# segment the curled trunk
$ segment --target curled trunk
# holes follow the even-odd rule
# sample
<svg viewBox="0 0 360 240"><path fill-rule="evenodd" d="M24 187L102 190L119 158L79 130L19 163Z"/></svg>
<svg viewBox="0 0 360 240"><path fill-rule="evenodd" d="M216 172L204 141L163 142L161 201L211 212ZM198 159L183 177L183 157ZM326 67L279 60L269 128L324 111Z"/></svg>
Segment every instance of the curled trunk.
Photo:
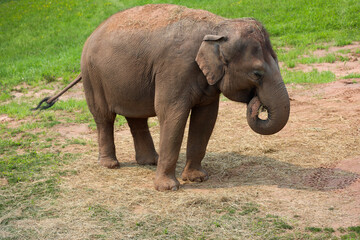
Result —
<svg viewBox="0 0 360 240"><path fill-rule="evenodd" d="M258 96L255 96L249 103L247 107L247 120L249 125L254 132L264 135L269 135L274 134L280 131L286 124L288 120L290 112L290 103L288 94L285 85L282 81L275 85L272 92L267 86L262 87L267 90L265 92L261 89L258 90ZM267 118L263 119L259 118L259 115L263 110L267 111Z"/></svg>

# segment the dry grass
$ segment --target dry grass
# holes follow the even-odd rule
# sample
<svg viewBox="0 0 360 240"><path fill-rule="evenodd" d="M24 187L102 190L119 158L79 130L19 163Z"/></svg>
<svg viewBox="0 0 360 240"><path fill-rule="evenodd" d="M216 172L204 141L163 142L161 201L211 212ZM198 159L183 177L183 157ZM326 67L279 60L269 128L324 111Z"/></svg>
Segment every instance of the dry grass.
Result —
<svg viewBox="0 0 360 240"><path fill-rule="evenodd" d="M203 162L210 175L210 179L203 183L181 182L182 186L178 192L158 192L154 190L152 180L156 168L151 166L140 166L135 163L132 138L127 126L117 127L116 134L117 156L121 164L121 169L111 170L100 167L97 163L97 145L91 142L96 142L96 132L81 124L78 129L72 124L62 124L54 127L64 139L81 138L92 143L84 145L70 145L60 150L81 154L78 160L66 166L64 170L75 170L76 174L61 177L60 196L56 199L48 198L39 203L44 216L19 220L6 227L7 236L26 236L35 239L200 239L265 239L277 236L303 236L305 227L310 226L339 228L360 224L359 180L360 170L345 166L352 164L360 167L359 148L360 144L359 135L360 89L359 84L347 84L343 81L319 86L288 86L292 100L291 116L288 125L278 134L271 136L263 136L253 133L246 123L244 105L228 101L221 102L218 121L208 147L207 154ZM159 127L155 118L150 120L152 126L151 130L156 147L159 142ZM185 136L177 168L177 177L180 175L185 163ZM16 211L11 213L16 217ZM13 233L9 235L10 227Z"/></svg>

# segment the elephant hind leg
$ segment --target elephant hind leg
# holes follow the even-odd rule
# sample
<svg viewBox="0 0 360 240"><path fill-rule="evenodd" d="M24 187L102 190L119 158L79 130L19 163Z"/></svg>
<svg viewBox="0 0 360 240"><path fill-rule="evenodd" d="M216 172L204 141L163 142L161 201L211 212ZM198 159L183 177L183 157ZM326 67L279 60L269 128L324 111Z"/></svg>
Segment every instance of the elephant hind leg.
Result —
<svg viewBox="0 0 360 240"><path fill-rule="evenodd" d="M99 156L99 161L100 165L101 165L108 168L117 168L119 167L119 163L116 157L116 154L114 140L114 122L116 115L117 114L114 114L112 119L108 119L105 121L96 121L97 128L98 132Z"/></svg>
<svg viewBox="0 0 360 240"><path fill-rule="evenodd" d="M115 147L114 140L114 122L116 117L116 113L110 111L108 104L106 101L104 92L100 81L94 77L91 80L85 70L83 73L84 86L85 94L87 102L89 109L93 116L96 123L98 134L99 158L99 163L103 166L109 168L119 168L119 163L116 157Z"/></svg>
<svg viewBox="0 0 360 240"><path fill-rule="evenodd" d="M130 128L133 137L137 163L141 165L156 165L158 160L158 155L155 149L153 141L148 127L147 118L126 118Z"/></svg>

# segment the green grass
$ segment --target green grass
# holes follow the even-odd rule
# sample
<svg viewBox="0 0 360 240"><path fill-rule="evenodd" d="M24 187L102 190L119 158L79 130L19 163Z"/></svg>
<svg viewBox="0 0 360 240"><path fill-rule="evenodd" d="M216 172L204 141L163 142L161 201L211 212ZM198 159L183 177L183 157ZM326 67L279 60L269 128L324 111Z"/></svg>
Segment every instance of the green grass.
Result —
<svg viewBox="0 0 360 240"><path fill-rule="evenodd" d="M340 59L340 57L339 57L334 54L328 54L324 57L311 57L301 58L299 61L299 63L305 64L320 63L333 63L338 59ZM344 60L346 59L341 59Z"/></svg>
<svg viewBox="0 0 360 240"><path fill-rule="evenodd" d="M52 138L46 137L50 134L42 131L31 132L17 128L7 128L4 124L0 124L0 159L0 179L6 179L7 183L5 186L0 186L0 216L2 216L0 223L0 228L7 226L10 222L25 219L33 219L46 214L46 210L41 209L40 202L45 199L56 199L59 194L59 177L75 173L61 170L61 166L76 158L76 155L52 150L54 143Z"/></svg>
<svg viewBox="0 0 360 240"><path fill-rule="evenodd" d="M292 46L296 48L296 53L279 53L280 61L287 61L294 59L308 49L326 42L331 42L335 45L344 45L358 39L360 32L360 2L356 0L319 0L310 2L306 0L292 1L285 2L268 0L214 1L195 1L191 0L181 1L139 1L120 1L100 0L95 2L86 0L76 1L72 0L58 1L25 1L0 1L0 86L2 90L1 99L9 98L9 89L23 81L31 85L37 85L57 81L57 78L62 77L65 84L80 71L80 57L83 44L91 32L105 19L116 12L133 6L149 3L169 3L185 5L189 7L205 9L228 18L255 17L264 23L271 35L275 47Z"/></svg>
<svg viewBox="0 0 360 240"><path fill-rule="evenodd" d="M336 79L335 74L329 71L327 71L319 72L315 69L310 72L295 71L283 70L282 73L285 83L325 83L334 81Z"/></svg>
<svg viewBox="0 0 360 240"><path fill-rule="evenodd" d="M313 56L313 55L306 57L302 57L296 56L296 55L300 53L297 50L295 55L294 52L290 53L284 61L287 67L290 68L294 68L298 63L303 64L325 63L333 63L336 61L346 62L349 61L349 57L343 56L339 54L332 53L325 55L327 56L321 57ZM315 82L313 83L318 83L316 82Z"/></svg>
<svg viewBox="0 0 360 240"><path fill-rule="evenodd" d="M38 128L45 128L52 127L63 122L64 123L88 123L90 128L95 129L96 125L92 116L88 109L86 101L84 100L69 99L65 101L59 101L51 108L45 111L32 111L31 108L35 107L40 100L41 99L26 101L22 100L12 101L6 104L0 105L0 112L8 116L17 120L22 120L36 117L36 119L30 123L24 124L21 128L31 129ZM115 126L121 126L126 123L126 119L122 116L117 116L115 123Z"/></svg>
<svg viewBox="0 0 360 240"><path fill-rule="evenodd" d="M45 200L50 199L56 199L60 192L60 177L77 173L61 169L65 165L77 158L76 154L64 153L58 150L64 146L80 144L83 145L87 143L80 139L73 139L69 142L61 143L58 138L59 134L47 130L64 121L66 113L75 115L74 111L78 110L78 115L82 115L80 111L84 110L84 114L89 114L87 109L81 108L81 104L73 106L72 111L63 110L50 110L35 113L29 110L37 100L31 100L24 98L20 98L21 102L17 100L10 101L9 103L0 105L0 113L14 119L15 125L11 126L6 122L0 124L0 179L6 179L6 185L0 187L0 216L2 216L0 223L0 229L9 226L13 221L17 221L23 219L35 219L46 216L46 214L56 217L57 213L42 209L41 203ZM66 103L59 102L59 107L65 107ZM59 111L63 112L58 114Z"/></svg>
<svg viewBox="0 0 360 240"><path fill-rule="evenodd" d="M345 79L360 78L360 74L351 74L344 76L344 80Z"/></svg>

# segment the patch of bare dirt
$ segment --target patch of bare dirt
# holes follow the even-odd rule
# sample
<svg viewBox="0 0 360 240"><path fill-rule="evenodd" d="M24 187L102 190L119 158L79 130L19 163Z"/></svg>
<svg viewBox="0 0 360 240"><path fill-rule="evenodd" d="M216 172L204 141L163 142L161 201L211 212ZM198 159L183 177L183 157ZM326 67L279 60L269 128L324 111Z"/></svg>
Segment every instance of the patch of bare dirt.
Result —
<svg viewBox="0 0 360 240"><path fill-rule="evenodd" d="M352 44L338 47L339 46L332 46L330 47L326 50L322 49L316 50L313 52L313 55L319 57L325 57L327 54L334 53L340 54L344 56L349 56L349 57L353 56L355 57L359 57L359 55L354 53L355 51L360 49L360 42L353 42ZM352 54L348 54L346 53L342 54L343 51L348 52L346 51L352 52Z"/></svg>
<svg viewBox="0 0 360 240"><path fill-rule="evenodd" d="M24 122L26 121L24 120L17 120L8 116L7 114L1 114L0 117L0 123L6 123L9 127L14 128L18 127L19 126Z"/></svg>
<svg viewBox="0 0 360 240"><path fill-rule="evenodd" d="M360 46L360 42L355 42L350 45L339 47L331 47L326 50L315 50L312 54L317 57L324 57L328 54L334 54L350 59L347 61L336 61L332 63L325 63L303 64L297 64L292 70L296 71L300 71L309 72L315 69L320 72L325 71L330 71L334 73L337 78L340 78L352 74L360 74L360 52L359 54Z"/></svg>
<svg viewBox="0 0 360 240"><path fill-rule="evenodd" d="M4 178L0 178L0 186L4 186L8 185L8 183L7 179Z"/></svg>
<svg viewBox="0 0 360 240"><path fill-rule="evenodd" d="M292 70L297 71L310 72L314 70L315 69L320 72L325 71L330 71L334 73L336 77L340 78L352 74L360 74L360 61L356 60L357 61L347 61L349 62L336 61L333 63L324 63L304 64L297 64L296 67L292 68Z"/></svg>
<svg viewBox="0 0 360 240"><path fill-rule="evenodd" d="M5 114L1 114L0 117L0 123L5 123L14 121L14 119L9 117L9 116Z"/></svg>
<svg viewBox="0 0 360 240"><path fill-rule="evenodd" d="M61 136L68 138L72 138L87 137L85 136L92 132L88 126L88 124L77 124L73 123L75 124L64 124L56 125L54 128L55 131L59 133L60 133Z"/></svg>

